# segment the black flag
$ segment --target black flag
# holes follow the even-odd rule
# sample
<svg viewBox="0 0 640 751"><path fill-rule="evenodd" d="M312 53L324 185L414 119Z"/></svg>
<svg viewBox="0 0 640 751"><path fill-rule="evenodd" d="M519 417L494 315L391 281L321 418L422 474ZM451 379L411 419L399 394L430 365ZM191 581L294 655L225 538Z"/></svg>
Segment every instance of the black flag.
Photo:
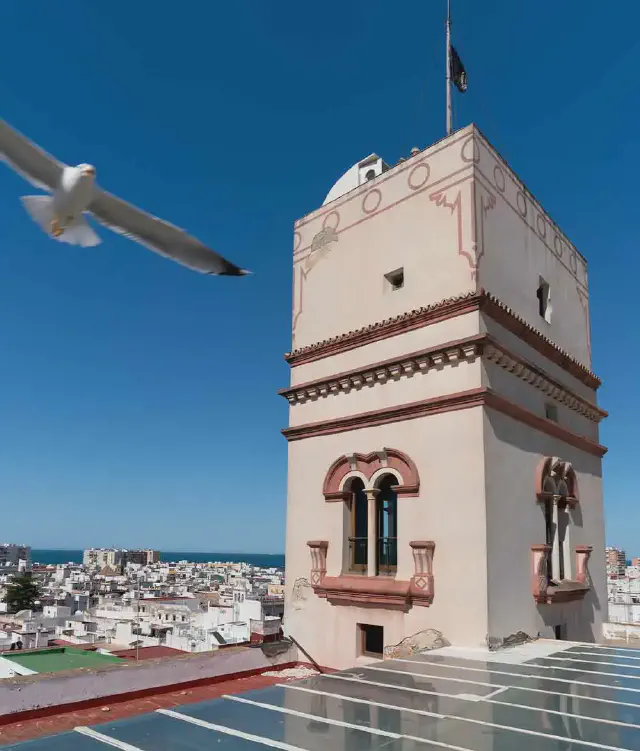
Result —
<svg viewBox="0 0 640 751"><path fill-rule="evenodd" d="M450 49L450 75L453 82L459 91L462 93L466 92L467 88L467 74L463 64L455 48L451 44Z"/></svg>

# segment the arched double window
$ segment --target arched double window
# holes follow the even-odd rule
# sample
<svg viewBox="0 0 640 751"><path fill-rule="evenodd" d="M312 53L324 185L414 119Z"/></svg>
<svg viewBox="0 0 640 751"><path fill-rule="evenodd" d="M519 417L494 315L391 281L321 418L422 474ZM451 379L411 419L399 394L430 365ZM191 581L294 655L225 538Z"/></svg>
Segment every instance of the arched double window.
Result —
<svg viewBox="0 0 640 751"><path fill-rule="evenodd" d="M545 524L545 542L548 547L547 564L547 581L551 583L573 578L571 568L571 555L569 534L570 520L570 511L578 502L577 480L572 465L555 457L546 457L539 465L536 478L536 495L543 509Z"/></svg>
<svg viewBox="0 0 640 751"><path fill-rule="evenodd" d="M385 448L366 454L350 454L339 457L329 468L323 486L323 494L327 502L342 502L344 506L344 529L345 541L343 570L347 573L356 573L370 576L394 575L398 565L398 497L411 498L419 496L420 479L416 464L402 451L392 448Z"/></svg>
<svg viewBox="0 0 640 751"><path fill-rule="evenodd" d="M348 498L346 502L349 510L349 545L348 558L350 571L369 575L392 574L397 570L397 535L398 515L397 492L398 481L394 474L384 474L372 489L365 489L365 484L359 476L348 480ZM369 554L371 550L372 555L370 560ZM373 565L374 572L370 570Z"/></svg>

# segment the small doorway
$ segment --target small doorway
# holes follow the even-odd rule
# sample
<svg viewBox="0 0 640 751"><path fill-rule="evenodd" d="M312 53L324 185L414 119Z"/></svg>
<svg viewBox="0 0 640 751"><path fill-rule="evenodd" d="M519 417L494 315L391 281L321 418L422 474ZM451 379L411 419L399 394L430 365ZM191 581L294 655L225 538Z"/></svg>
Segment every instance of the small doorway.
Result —
<svg viewBox="0 0 640 751"><path fill-rule="evenodd" d="M554 626L555 640L566 640L566 624L561 624Z"/></svg>

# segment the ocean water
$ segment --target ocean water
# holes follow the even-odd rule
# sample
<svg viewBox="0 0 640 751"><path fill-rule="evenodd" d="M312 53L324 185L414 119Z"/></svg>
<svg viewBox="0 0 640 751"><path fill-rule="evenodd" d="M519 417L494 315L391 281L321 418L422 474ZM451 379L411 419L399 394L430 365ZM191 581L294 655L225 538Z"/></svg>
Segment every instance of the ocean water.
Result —
<svg viewBox="0 0 640 751"><path fill-rule="evenodd" d="M256 567L265 568L273 567L284 568L285 558L283 554L219 553L162 551L161 560L165 562L175 562L183 560L196 563L203 563L211 561L238 563L236 562L245 562ZM46 565L68 563L82 563L83 550L61 549L32 549L32 562Z"/></svg>

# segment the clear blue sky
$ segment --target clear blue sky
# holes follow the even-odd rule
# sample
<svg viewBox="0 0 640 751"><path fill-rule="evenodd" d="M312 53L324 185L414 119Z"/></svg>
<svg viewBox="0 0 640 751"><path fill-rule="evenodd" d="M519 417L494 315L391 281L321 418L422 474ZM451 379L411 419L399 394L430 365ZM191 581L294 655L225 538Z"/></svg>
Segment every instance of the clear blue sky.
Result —
<svg viewBox="0 0 640 751"><path fill-rule="evenodd" d="M0 115L66 163L93 162L103 186L193 232L256 275L243 279L207 278L194 274L102 229L103 245L85 250L52 243L23 212L17 198L35 191L19 177L0 166L0 488L3 538L43 547L146 544L166 549L277 552L283 549L286 485L286 444L279 432L287 420L286 402L275 393L289 381L282 355L289 347L292 221L320 204L333 181L356 160L375 150L392 164L415 144L422 148L443 135L443 0L294 2L257 0L170 2L166 0L6 0L0 4ZM611 449L604 463L608 541L640 556L640 509L637 474L640 377L638 290L638 95L640 3L537 2L454 0L454 40L469 73L469 93L455 98L457 126L475 120L589 260L595 370L604 380L599 403L612 414L602 427L601 441Z"/></svg>

